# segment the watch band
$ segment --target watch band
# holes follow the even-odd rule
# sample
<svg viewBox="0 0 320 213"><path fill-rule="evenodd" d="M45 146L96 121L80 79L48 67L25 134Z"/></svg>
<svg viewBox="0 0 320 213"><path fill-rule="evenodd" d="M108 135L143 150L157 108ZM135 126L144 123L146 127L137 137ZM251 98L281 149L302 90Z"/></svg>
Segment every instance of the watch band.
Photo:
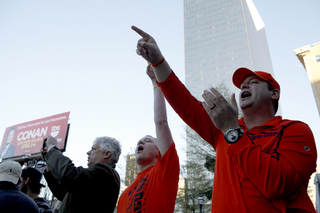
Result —
<svg viewBox="0 0 320 213"><path fill-rule="evenodd" d="M236 128L234 129L229 129L224 136L225 140L228 144L232 144L237 142L242 136L244 134L244 130L241 128ZM236 131L238 135L236 139L234 141L230 141L228 138L228 134L232 131Z"/></svg>

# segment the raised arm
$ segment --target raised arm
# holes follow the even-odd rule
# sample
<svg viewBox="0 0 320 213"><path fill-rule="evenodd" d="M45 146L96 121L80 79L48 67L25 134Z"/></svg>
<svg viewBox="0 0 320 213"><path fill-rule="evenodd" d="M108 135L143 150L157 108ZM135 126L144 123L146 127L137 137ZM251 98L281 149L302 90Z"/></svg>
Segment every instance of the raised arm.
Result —
<svg viewBox="0 0 320 213"><path fill-rule="evenodd" d="M164 155L171 145L173 141L173 139L168 125L165 101L164 97L159 87L157 86L156 79L153 68L150 63L147 67L147 74L151 80L152 82L154 93L154 119L156 130L156 134L158 146L160 152L162 157Z"/></svg>
<svg viewBox="0 0 320 213"><path fill-rule="evenodd" d="M171 73L171 69L169 65L165 59L164 61L164 58L154 38L142 30L134 26L130 27L142 37L142 38L138 40L137 47L137 51L136 49L137 54L141 56L148 62L154 66L153 68L155 72L156 77L159 82L165 81L170 74Z"/></svg>

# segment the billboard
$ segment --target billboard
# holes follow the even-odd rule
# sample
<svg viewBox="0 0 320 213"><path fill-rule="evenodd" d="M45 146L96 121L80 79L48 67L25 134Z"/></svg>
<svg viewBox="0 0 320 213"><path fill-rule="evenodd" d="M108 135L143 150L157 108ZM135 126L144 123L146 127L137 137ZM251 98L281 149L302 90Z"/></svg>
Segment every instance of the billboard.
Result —
<svg viewBox="0 0 320 213"><path fill-rule="evenodd" d="M49 135L51 135L58 140L58 146L61 150L65 150L66 143L67 139L68 129L68 123L70 111L65 113L59 114L35 120L19 124L6 128L0 148L0 160L14 157L30 155L37 153L39 153L43 143L43 138Z"/></svg>

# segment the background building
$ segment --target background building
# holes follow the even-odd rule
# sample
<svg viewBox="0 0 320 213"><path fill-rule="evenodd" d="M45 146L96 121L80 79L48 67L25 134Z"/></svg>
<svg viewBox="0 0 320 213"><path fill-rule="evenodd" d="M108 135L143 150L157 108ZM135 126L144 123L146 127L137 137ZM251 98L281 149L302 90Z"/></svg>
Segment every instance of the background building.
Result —
<svg viewBox="0 0 320 213"><path fill-rule="evenodd" d="M125 188L129 186L135 179L138 173L138 166L136 162L136 159L135 154L128 154L126 157L126 162L125 179L125 183L124 181Z"/></svg>
<svg viewBox="0 0 320 213"><path fill-rule="evenodd" d="M185 82L188 89L195 97L199 98L204 90L210 86L214 86L224 81L233 93L237 90L233 85L231 79L233 72L240 67L246 67L253 70L261 70L269 72L273 75L273 70L263 21L251 0L184 0L184 17L185 61Z"/></svg>
<svg viewBox="0 0 320 213"><path fill-rule="evenodd" d="M294 50L294 51L296 55L307 72L311 85L316 103L319 115L320 117L320 42L318 42L311 47L310 45L305 46ZM311 177L308 187L308 193L313 203L315 204L316 198L316 188L313 180L316 174L315 172Z"/></svg>
<svg viewBox="0 0 320 213"><path fill-rule="evenodd" d="M317 43L312 46L312 47L309 45L299 48L295 50L294 51L301 63L307 72L311 85L314 95L318 110L320 116L320 42Z"/></svg>

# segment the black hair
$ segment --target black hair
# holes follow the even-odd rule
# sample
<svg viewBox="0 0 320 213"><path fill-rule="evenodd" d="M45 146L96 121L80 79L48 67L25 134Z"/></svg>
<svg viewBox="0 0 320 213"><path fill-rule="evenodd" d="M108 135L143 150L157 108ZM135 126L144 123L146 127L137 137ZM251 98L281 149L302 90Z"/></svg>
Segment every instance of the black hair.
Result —
<svg viewBox="0 0 320 213"><path fill-rule="evenodd" d="M275 115L278 109L279 104L279 100L278 99L274 101ZM274 87L267 81L266 81L268 86L268 90L271 91L275 90L274 89Z"/></svg>
<svg viewBox="0 0 320 213"><path fill-rule="evenodd" d="M27 184L32 192L32 193L39 194L40 194L40 191L42 187L39 183L35 181L34 183L29 177L29 182ZM25 180L27 177L21 177Z"/></svg>

